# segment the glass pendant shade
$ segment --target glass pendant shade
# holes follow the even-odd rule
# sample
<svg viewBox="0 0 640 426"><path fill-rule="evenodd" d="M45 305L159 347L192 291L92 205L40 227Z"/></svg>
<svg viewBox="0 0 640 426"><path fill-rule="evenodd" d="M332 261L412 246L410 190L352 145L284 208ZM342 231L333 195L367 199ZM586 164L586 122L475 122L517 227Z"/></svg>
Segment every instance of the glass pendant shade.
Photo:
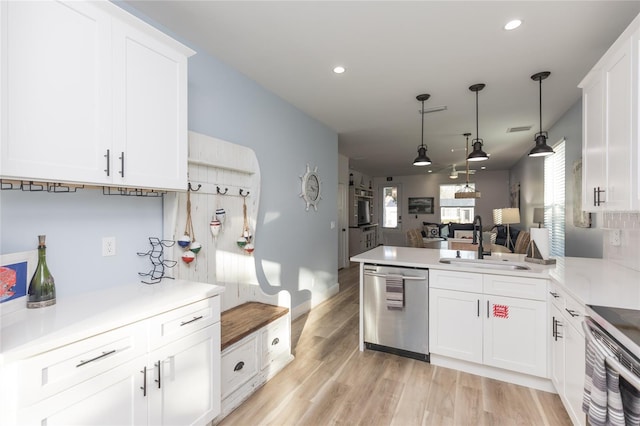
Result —
<svg viewBox="0 0 640 426"><path fill-rule="evenodd" d="M431 159L426 155L427 148L424 144L424 101L430 98L430 94L421 94L416 97L417 100L422 102L422 108L420 112L422 117L421 138L421 144L418 148L418 155L413 162L413 166L425 166L431 164Z"/></svg>
<svg viewBox="0 0 640 426"><path fill-rule="evenodd" d="M540 132L535 135L535 147L527 154L531 157L541 157L550 155L554 153L553 149L547 145L547 139L548 137L547 132L542 132L542 80L546 79L550 74L550 72L546 71L537 73L531 76L531 79L539 82L539 102Z"/></svg>
<svg viewBox="0 0 640 426"><path fill-rule="evenodd" d="M413 163L413 165L418 166L424 166L432 164L430 159L426 154L426 147L421 145L418 149L418 155L415 159Z"/></svg>

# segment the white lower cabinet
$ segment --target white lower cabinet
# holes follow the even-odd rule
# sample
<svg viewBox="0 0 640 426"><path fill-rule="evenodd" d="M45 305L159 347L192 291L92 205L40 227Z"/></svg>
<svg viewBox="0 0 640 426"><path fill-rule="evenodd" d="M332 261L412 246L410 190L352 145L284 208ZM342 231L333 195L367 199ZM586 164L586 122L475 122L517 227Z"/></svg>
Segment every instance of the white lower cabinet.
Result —
<svg viewBox="0 0 640 426"><path fill-rule="evenodd" d="M582 409L582 404L584 381L585 351L585 339L581 326L584 316L584 305L577 303L553 282L551 286L550 312L551 326L550 330L551 342L551 375L552 381L573 423L577 425L586 425L586 419Z"/></svg>
<svg viewBox="0 0 640 426"><path fill-rule="evenodd" d="M220 413L220 297L213 297L137 322L125 327L89 337L74 343L47 351L34 357L18 362L9 369L20 384L17 388L17 406L16 423L22 425L180 425L206 424Z"/></svg>
<svg viewBox="0 0 640 426"><path fill-rule="evenodd" d="M547 308L544 296L547 284L545 280L472 273L430 270L429 318L430 324L430 353L540 377L547 377L546 323ZM495 294L508 282L512 283L505 292L515 297L507 297Z"/></svg>
<svg viewBox="0 0 640 426"><path fill-rule="evenodd" d="M222 399L221 414L217 420L221 420L251 395L254 391L265 383L286 366L294 358L291 354L291 347L290 314L287 314L270 323L245 337L241 340L224 349L222 353Z"/></svg>

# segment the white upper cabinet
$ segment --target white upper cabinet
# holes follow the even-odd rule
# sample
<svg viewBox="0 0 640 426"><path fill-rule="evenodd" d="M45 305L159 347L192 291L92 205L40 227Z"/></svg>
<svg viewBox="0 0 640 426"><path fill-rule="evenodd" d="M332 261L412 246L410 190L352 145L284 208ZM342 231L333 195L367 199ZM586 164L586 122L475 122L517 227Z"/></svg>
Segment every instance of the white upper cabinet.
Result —
<svg viewBox="0 0 640 426"><path fill-rule="evenodd" d="M640 76L638 66L638 29L640 25L640 17L637 17L601 59L580 84L583 94L583 209L589 211L627 211L640 209L637 168L639 164L638 153L638 93L640 82Z"/></svg>
<svg viewBox="0 0 640 426"><path fill-rule="evenodd" d="M2 128L0 177L10 179L37 180L147 188L185 190L187 178L187 60L194 52L109 2L3 2L0 6L2 54L1 78L3 97L1 108Z"/></svg>
<svg viewBox="0 0 640 426"><path fill-rule="evenodd" d="M7 178L51 179L65 181L107 183L105 154L111 142L111 64L110 60L111 40L109 36L110 15L88 3L67 3L53 2L4 2L0 3L2 51L2 89L1 176Z"/></svg>

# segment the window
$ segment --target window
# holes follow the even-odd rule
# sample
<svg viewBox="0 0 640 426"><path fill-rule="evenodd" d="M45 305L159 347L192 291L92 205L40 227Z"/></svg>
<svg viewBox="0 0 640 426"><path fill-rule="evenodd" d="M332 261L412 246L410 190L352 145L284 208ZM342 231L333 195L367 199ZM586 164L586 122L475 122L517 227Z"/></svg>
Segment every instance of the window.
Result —
<svg viewBox="0 0 640 426"><path fill-rule="evenodd" d="M382 226L384 228L398 228L398 186L385 186L382 190L382 201L383 199L382 217L383 221Z"/></svg>
<svg viewBox="0 0 640 426"><path fill-rule="evenodd" d="M550 230L550 256L564 256L565 252L565 141L563 140L553 146L555 154L545 157L544 164L544 205L545 209L544 218L545 227Z"/></svg>
<svg viewBox="0 0 640 426"><path fill-rule="evenodd" d="M461 190L465 184L444 184L440 186L440 222L443 223L451 222L456 223L471 223L474 217L475 199L471 198L463 199L455 199L455 193ZM469 186L475 191L475 183L469 183Z"/></svg>

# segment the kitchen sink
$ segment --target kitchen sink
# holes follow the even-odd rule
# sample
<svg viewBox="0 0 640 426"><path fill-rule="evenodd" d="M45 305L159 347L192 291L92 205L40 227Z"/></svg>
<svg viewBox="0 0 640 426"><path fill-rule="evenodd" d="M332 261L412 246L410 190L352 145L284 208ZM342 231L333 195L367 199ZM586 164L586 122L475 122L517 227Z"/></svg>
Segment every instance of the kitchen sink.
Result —
<svg viewBox="0 0 640 426"><path fill-rule="evenodd" d="M523 263L506 260L472 259L450 258L441 258L439 261L440 263L463 267L485 268L489 269L512 270L530 270L531 268L527 265Z"/></svg>

